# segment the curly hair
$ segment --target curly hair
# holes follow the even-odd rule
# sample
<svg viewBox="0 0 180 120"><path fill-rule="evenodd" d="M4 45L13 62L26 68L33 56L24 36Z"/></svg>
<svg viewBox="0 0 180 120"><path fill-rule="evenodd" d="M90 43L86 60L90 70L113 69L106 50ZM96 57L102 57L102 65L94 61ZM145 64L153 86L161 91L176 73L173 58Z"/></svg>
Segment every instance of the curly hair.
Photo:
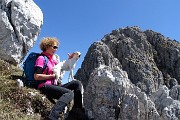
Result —
<svg viewBox="0 0 180 120"><path fill-rule="evenodd" d="M42 38L40 44L40 49L44 52L45 51L50 47L54 45L55 42L58 46L59 44L59 42L57 38L51 37L44 37L46 38Z"/></svg>

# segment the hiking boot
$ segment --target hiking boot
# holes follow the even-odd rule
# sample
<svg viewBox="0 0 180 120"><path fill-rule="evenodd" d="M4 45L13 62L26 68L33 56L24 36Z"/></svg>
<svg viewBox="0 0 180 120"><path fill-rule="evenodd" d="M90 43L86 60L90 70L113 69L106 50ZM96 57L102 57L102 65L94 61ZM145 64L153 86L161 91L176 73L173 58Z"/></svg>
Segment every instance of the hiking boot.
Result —
<svg viewBox="0 0 180 120"><path fill-rule="evenodd" d="M64 113L64 111L66 107L72 100L74 96L74 94L71 90L69 93L66 93L62 95L53 107L50 112L49 117L48 115L49 118L54 120L58 120L58 118L59 118L61 113L65 114Z"/></svg>
<svg viewBox="0 0 180 120"><path fill-rule="evenodd" d="M88 116L85 114L85 110L80 108L73 108L69 113L69 114L66 120L88 120Z"/></svg>
<svg viewBox="0 0 180 120"><path fill-rule="evenodd" d="M67 118L69 113L72 109L74 104L74 99L65 107L64 114L64 118L66 119Z"/></svg>

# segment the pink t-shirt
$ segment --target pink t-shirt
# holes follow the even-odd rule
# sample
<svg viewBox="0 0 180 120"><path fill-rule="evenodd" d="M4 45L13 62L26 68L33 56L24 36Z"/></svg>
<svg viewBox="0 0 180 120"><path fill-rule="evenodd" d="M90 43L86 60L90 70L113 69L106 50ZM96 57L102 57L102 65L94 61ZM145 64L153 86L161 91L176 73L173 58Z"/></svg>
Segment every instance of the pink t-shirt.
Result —
<svg viewBox="0 0 180 120"><path fill-rule="evenodd" d="M52 55L50 55L46 53L42 52L42 54L47 56L48 57L48 61L46 69L43 71L43 74L49 74L47 75L53 74L53 68L57 63L57 62L55 59L54 61ZM43 56L39 56L36 60L36 62L35 66L37 66L43 68L45 60ZM43 84L48 84L57 85L57 80L55 79L50 79L46 80L46 81L47 82L39 84L38 87L39 88L43 87L45 85Z"/></svg>

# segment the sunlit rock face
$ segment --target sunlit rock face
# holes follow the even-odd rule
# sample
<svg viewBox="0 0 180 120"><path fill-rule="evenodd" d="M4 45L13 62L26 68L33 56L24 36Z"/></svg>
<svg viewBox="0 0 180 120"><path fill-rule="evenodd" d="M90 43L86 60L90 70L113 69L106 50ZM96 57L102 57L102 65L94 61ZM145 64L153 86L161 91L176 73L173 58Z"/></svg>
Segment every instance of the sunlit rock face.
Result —
<svg viewBox="0 0 180 120"><path fill-rule="evenodd" d="M179 120L180 118L180 86L179 88L180 80L180 44L176 40L172 40L166 37L159 33L149 30L142 31L139 27L136 26L123 28L117 30L113 30L112 33L106 35L99 41L95 42L90 46L82 64L80 69L76 72L75 78L80 80L83 84L85 89L84 95L84 99L85 109L88 116L94 120L101 120L103 119L112 120Z"/></svg>
<svg viewBox="0 0 180 120"><path fill-rule="evenodd" d="M40 32L41 27L43 23L43 14L41 10L33 1L34 0L1 0L0 3L0 59L2 59L11 63L15 65L18 65L22 60L25 56L29 50L34 44Z"/></svg>

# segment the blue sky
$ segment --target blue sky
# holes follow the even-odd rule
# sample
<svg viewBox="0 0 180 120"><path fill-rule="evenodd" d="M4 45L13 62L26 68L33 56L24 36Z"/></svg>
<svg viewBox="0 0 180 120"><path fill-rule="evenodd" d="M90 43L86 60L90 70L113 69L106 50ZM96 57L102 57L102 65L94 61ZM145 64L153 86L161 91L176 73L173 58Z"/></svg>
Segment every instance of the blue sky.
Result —
<svg viewBox="0 0 180 120"><path fill-rule="evenodd" d="M60 45L57 53L61 58L63 60L67 59L67 53L71 53L75 51L79 51L83 54L77 63L74 74L81 65L88 50L88 49L93 42L100 41L103 37L105 35L109 33L113 30L130 26L139 26L143 30L151 29L152 30L158 32L171 39L174 40L180 41L180 6L180 0L126 0L45 0L33 0L39 7L43 13L43 25L41 29L40 35L34 46L29 52L36 51L40 52L39 45L40 39L44 37L57 37L60 41ZM69 73L70 72L66 72L65 79ZM64 79L64 84L66 81Z"/></svg>

